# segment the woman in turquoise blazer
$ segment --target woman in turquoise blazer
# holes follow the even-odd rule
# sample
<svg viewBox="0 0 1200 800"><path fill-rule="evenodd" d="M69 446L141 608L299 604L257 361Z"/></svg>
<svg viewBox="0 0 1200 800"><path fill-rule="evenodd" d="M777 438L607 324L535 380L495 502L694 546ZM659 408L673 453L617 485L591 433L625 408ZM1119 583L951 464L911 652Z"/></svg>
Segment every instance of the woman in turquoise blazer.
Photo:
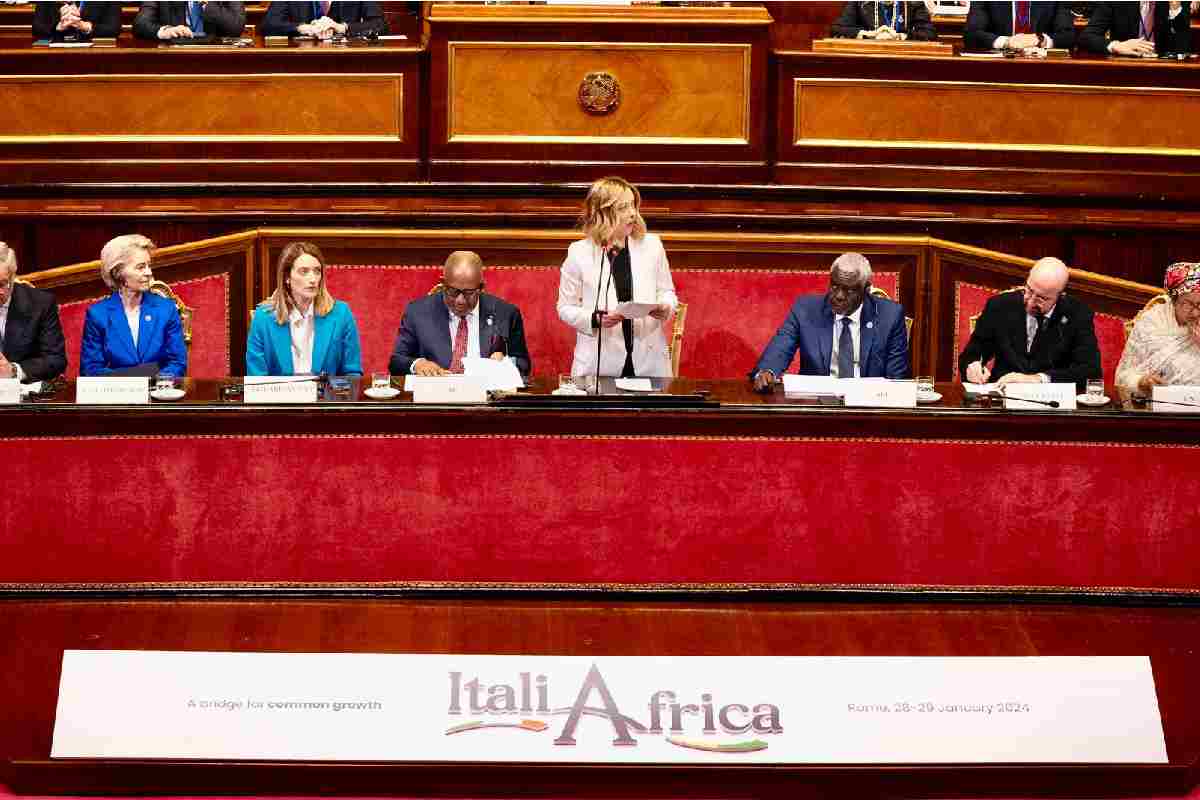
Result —
<svg viewBox="0 0 1200 800"><path fill-rule="evenodd" d="M280 255L277 266L277 288L269 300L258 306L252 317L246 355L246 376L319 374L338 375L362 375L360 341L354 317L347 303L333 299L326 288L324 259L318 247L305 241L287 244Z"/></svg>

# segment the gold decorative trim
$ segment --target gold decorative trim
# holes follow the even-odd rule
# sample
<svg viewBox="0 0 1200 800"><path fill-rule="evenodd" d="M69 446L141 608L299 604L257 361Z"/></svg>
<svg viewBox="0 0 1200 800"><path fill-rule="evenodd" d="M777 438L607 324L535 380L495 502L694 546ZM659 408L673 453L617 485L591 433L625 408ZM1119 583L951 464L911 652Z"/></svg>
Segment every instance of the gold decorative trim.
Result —
<svg viewBox="0 0 1200 800"><path fill-rule="evenodd" d="M985 92L1017 92L1025 94L1054 93L1070 95L1085 95L1102 94L1115 96L1146 95L1158 98L1165 103L1182 96L1200 97L1200 90L1168 87L1100 87L1066 84L1029 84L989 82L892 80L877 80L838 78L812 78L798 77L793 79L793 146L928 150L967 149L1006 152L1028 152L1200 156L1200 148L1124 147L1089 145L1062 145L1035 143L1007 144L972 141L952 141L849 139L806 138L801 136L802 124L802 91L805 86L818 87L841 86L853 88L871 88L890 87L927 91L932 88L962 88Z"/></svg>
<svg viewBox="0 0 1200 800"><path fill-rule="evenodd" d="M727 43L568 42L449 41L447 45L447 143L487 142L517 144L584 143L687 145L749 145L751 127L750 112L752 93L752 70L753 48L750 44ZM658 137L547 135L501 135L456 133L454 94L456 85L455 68L458 50L547 50L588 50L652 52L740 51L743 55L742 64L742 90L744 101L742 112L741 137Z"/></svg>
<svg viewBox="0 0 1200 800"><path fill-rule="evenodd" d="M569 24L676 25L763 26L770 25L774 19L762 6L699 7L680 8L636 5L618 7L557 5L551 6L432 3L428 19L431 24L450 23L493 24Z"/></svg>

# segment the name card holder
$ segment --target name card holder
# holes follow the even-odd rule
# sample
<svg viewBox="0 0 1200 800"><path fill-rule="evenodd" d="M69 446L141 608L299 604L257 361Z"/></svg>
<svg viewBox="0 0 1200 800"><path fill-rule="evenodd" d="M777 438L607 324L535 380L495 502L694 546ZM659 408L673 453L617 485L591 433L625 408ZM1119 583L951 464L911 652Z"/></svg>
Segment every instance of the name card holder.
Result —
<svg viewBox="0 0 1200 800"><path fill-rule="evenodd" d="M76 383L76 403L83 405L147 405L150 401L150 380L143 375L133 377L79 377Z"/></svg>
<svg viewBox="0 0 1200 800"><path fill-rule="evenodd" d="M18 404L20 401L20 385L18 379L14 378L0 379L0 405L13 404Z"/></svg>
<svg viewBox="0 0 1200 800"><path fill-rule="evenodd" d="M1052 383L1048 384L1032 383L1011 383L1005 385L1002 390L1005 396L1004 406L1006 410L1076 410L1077 386L1073 383ZM1052 402L1057 402L1057 408L1047 405ZM1025 402L1031 400L1040 402Z"/></svg>
<svg viewBox="0 0 1200 800"><path fill-rule="evenodd" d="M1152 391L1152 410L1156 412L1181 413L1200 413L1200 386L1192 385L1172 385L1170 386L1153 386Z"/></svg>
<svg viewBox="0 0 1200 800"><path fill-rule="evenodd" d="M890 381L853 380L845 382L844 404L848 407L913 408L917 407L917 385L915 381Z"/></svg>
<svg viewBox="0 0 1200 800"><path fill-rule="evenodd" d="M487 402L487 391L484 383L480 378L463 375L454 375L429 379L411 383L414 403L451 404L475 404Z"/></svg>
<svg viewBox="0 0 1200 800"><path fill-rule="evenodd" d="M244 380L243 402L250 404L293 404L316 403L318 398L317 391L318 387L316 378L306 379L298 377L290 380L286 377L276 376L247 376Z"/></svg>

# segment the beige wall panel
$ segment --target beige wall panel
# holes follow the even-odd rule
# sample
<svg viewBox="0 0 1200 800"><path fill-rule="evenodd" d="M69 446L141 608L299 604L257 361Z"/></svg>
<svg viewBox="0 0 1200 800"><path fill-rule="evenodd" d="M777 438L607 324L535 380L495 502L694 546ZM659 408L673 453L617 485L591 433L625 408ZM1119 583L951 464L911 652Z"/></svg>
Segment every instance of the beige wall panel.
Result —
<svg viewBox="0 0 1200 800"><path fill-rule="evenodd" d="M207 75L201 76L83 75L67 80L57 76L0 76L0 107L7 109L0 121L0 139L53 138L97 138L131 140L207 137L226 139L289 139L295 137L360 137L396 140L402 139L402 74L369 75L277 74L273 75Z"/></svg>
<svg viewBox="0 0 1200 800"><path fill-rule="evenodd" d="M874 145L928 147L961 146L992 149L1105 150L1120 152L1199 153L1180 144L1195 145L1180 135L1200 113L1200 91L1186 89L909 81L881 81L801 78L794 83L796 145Z"/></svg>
<svg viewBox="0 0 1200 800"><path fill-rule="evenodd" d="M655 45L634 44L450 43L449 108L449 141L655 141L671 143L747 144L749 135L750 76L751 46L740 44ZM580 84L587 72L611 72L622 88L620 107L606 116L587 114L577 101Z"/></svg>

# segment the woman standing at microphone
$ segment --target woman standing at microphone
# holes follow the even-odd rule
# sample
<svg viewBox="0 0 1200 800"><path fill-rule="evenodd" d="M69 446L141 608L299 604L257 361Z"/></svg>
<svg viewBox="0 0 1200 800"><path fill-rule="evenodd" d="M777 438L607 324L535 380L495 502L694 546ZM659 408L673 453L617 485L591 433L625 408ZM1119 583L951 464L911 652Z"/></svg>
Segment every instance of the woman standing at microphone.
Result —
<svg viewBox="0 0 1200 800"><path fill-rule="evenodd" d="M640 212L641 197L636 187L621 178L611 177L596 181L588 191L578 223L585 238L571 244L561 269L557 314L562 321L576 330L577 338L571 372L575 377L596 374L599 347L599 375L610 377L671 377L671 365L663 325L678 303L662 241L648 231ZM631 301L654 306L645 317L627 318L614 312L618 304Z"/></svg>

